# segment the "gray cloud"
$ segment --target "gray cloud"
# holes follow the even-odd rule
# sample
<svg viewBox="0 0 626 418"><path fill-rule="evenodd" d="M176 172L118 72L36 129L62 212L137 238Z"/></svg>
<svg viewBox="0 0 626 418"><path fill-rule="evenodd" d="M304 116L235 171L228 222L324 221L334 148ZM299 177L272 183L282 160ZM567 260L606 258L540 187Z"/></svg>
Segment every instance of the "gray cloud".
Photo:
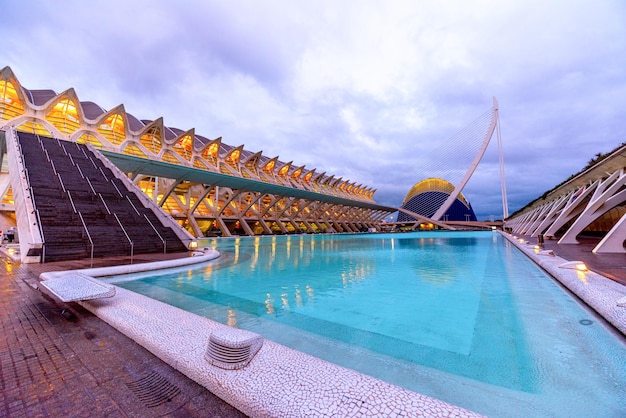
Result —
<svg viewBox="0 0 626 418"><path fill-rule="evenodd" d="M598 152L606 152L626 140L626 5L620 1L573 0L565 5L557 0L500 2L485 0L477 2L353 1L334 2L248 1L63 1L4 1L0 66L9 65L27 88L51 88L59 92L74 86L81 100L92 100L109 109L123 102L127 111L144 120L163 116L167 125L190 129L210 138L222 136L227 143L274 156L376 188L376 201L389 205L400 205L408 189L421 178L422 158L490 108L493 95L499 100L510 211L517 209L582 168ZM499 170L494 142L464 191L479 217L501 216ZM461 161L448 155L448 162Z"/></svg>

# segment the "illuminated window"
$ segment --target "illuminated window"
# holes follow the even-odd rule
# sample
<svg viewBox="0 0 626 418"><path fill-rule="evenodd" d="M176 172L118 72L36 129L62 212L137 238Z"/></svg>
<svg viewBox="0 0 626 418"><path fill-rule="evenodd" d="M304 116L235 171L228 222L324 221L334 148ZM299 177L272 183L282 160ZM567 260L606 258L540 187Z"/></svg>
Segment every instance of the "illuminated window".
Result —
<svg viewBox="0 0 626 418"><path fill-rule="evenodd" d="M83 133L76 141L77 143L82 144L86 144L88 143L92 145L98 149L102 149L103 148L103 144L99 141L97 137L92 134L88 133Z"/></svg>
<svg viewBox="0 0 626 418"><path fill-rule="evenodd" d="M137 145L133 144L128 144L124 149L122 153L126 155L131 155L143 158L148 158L145 154Z"/></svg>
<svg viewBox="0 0 626 418"><path fill-rule="evenodd" d="M225 161L227 163L236 170L238 171L239 169L239 161L241 154L241 148L239 147L233 150L226 156Z"/></svg>
<svg viewBox="0 0 626 418"><path fill-rule="evenodd" d="M252 179L252 176L249 170L245 168L240 168L241 173L243 177L248 179Z"/></svg>
<svg viewBox="0 0 626 418"><path fill-rule="evenodd" d="M255 156L249 159L245 162L245 168L248 170L257 177L258 177L258 162L260 153L256 153Z"/></svg>
<svg viewBox="0 0 626 418"><path fill-rule="evenodd" d="M53 136L50 131L38 122L29 121L22 124L15 129L18 131L31 133L43 136L47 136L49 137Z"/></svg>
<svg viewBox="0 0 626 418"><path fill-rule="evenodd" d="M137 183L137 186L147 195L152 199L153 199L154 193L154 180L152 179L145 179L147 180L142 180Z"/></svg>
<svg viewBox="0 0 626 418"><path fill-rule="evenodd" d="M206 170L210 170L207 164L205 164L201 158L195 158L193 164L194 167L199 169Z"/></svg>
<svg viewBox="0 0 626 418"><path fill-rule="evenodd" d="M219 140L218 142L214 142L209 145L202 153L202 157L206 160L212 165L217 168L218 166L218 162L217 158L220 145L220 144Z"/></svg>
<svg viewBox="0 0 626 418"><path fill-rule="evenodd" d="M286 164L279 170L278 175L281 176L285 176L287 173L290 167L290 164Z"/></svg>
<svg viewBox="0 0 626 418"><path fill-rule="evenodd" d="M196 216L207 216L211 214L211 211L207 208L206 203L206 198L201 202L200 203L196 208L193 214ZM194 199L194 203L195 205L195 201Z"/></svg>
<svg viewBox="0 0 626 418"><path fill-rule="evenodd" d="M8 81L0 80L0 119L5 120L9 120L25 113L23 105L19 99L17 92L13 84Z"/></svg>
<svg viewBox="0 0 626 418"><path fill-rule="evenodd" d="M303 170L303 168L298 168L298 169L294 171L294 172L291 176L292 178L297 179L299 178Z"/></svg>
<svg viewBox="0 0 626 418"><path fill-rule="evenodd" d="M240 174L239 172L232 168L227 164L221 164L219 168L219 171L223 174L228 175L232 175L239 176Z"/></svg>
<svg viewBox="0 0 626 418"><path fill-rule="evenodd" d="M124 119L122 115L118 114L112 114L103 121L98 128L98 132L102 134L110 143L114 145L118 145L122 143L126 138Z"/></svg>
<svg viewBox="0 0 626 418"><path fill-rule="evenodd" d="M145 147L156 156L159 154L162 148L162 137L160 128L158 126L154 126L141 136L139 142Z"/></svg>
<svg viewBox="0 0 626 418"><path fill-rule="evenodd" d="M276 160L274 158L267 163L263 169L265 171L271 173L274 169Z"/></svg>
<svg viewBox="0 0 626 418"><path fill-rule="evenodd" d="M170 214L173 214L184 213L184 212L179 205L175 198L171 195L167 197L167 199L162 206L163 209Z"/></svg>
<svg viewBox="0 0 626 418"><path fill-rule="evenodd" d="M75 103L70 99L64 99L54 105L52 109L45 118L60 131L66 134L74 132L80 128L80 121Z"/></svg>
<svg viewBox="0 0 626 418"><path fill-rule="evenodd" d="M191 135L184 135L174 146L174 151L184 159L190 162L192 154L192 145L193 143Z"/></svg>
<svg viewBox="0 0 626 418"><path fill-rule="evenodd" d="M180 162L171 152L167 151L165 152L164 152L161 158L162 161L165 162L180 165Z"/></svg>
<svg viewBox="0 0 626 418"><path fill-rule="evenodd" d="M1 204L12 205L14 204L14 200L11 187L10 186L7 192L2 200Z"/></svg>

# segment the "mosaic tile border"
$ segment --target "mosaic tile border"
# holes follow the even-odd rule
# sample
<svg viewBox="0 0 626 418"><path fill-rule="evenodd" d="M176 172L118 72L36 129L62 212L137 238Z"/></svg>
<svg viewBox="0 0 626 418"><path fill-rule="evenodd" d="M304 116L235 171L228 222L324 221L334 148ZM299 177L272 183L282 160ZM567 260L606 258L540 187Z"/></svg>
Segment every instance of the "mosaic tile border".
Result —
<svg viewBox="0 0 626 418"><path fill-rule="evenodd" d="M542 251L534 244L529 243L523 237L519 238L510 234L500 232L506 239L582 300L623 334L626 335L626 307L619 305L619 301L626 296L626 287L599 274L589 270L583 271L564 265L571 262L555 255L550 251Z"/></svg>

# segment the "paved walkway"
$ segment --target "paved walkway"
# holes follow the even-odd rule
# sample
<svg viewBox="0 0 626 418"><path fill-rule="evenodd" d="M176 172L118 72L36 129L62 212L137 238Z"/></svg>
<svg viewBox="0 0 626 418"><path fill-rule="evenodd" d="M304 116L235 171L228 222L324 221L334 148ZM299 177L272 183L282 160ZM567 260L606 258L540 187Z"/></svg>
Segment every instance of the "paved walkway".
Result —
<svg viewBox="0 0 626 418"><path fill-rule="evenodd" d="M572 261L584 261L587 267L591 270L626 286L626 254L593 254L592 251L601 238L589 237L578 237L579 244L557 244L557 240L544 240L543 249L551 250L558 256L564 259ZM532 238L528 236L523 237L531 243L537 243L537 238Z"/></svg>
<svg viewBox="0 0 626 418"><path fill-rule="evenodd" d="M155 417L168 416L191 417L243 417L243 414L157 358L142 347L76 304L59 304L37 291L38 276L42 271L90 267L90 262L70 262L41 265L18 265L4 254L0 254L0 413L1 417ZM117 264L130 260L111 259L95 261L94 266ZM135 257L134 262L155 261L147 257Z"/></svg>

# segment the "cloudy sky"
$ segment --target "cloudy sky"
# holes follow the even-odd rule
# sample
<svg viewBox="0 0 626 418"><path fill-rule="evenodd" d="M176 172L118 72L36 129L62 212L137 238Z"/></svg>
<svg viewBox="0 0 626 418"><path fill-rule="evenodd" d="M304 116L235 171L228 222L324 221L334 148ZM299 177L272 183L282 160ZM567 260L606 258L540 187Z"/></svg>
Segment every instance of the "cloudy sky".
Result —
<svg viewBox="0 0 626 418"><path fill-rule="evenodd" d="M302 165L376 188L376 202L398 207L411 186L423 178L424 159L453 163L457 160L435 151L455 139L457 133L492 107L494 96L498 99L510 213L580 170L598 152L608 152L626 140L626 3L622 0L565 0L379 1L357 0L309 1L287 0L264 1L58 0L2 0L0 67L10 66L22 84L29 89L51 89L60 92L74 86L81 101L93 101L108 109L123 103L127 111L141 119L164 117L165 124L213 138L222 136L224 142ZM502 216L496 137L464 192L480 219Z"/></svg>

